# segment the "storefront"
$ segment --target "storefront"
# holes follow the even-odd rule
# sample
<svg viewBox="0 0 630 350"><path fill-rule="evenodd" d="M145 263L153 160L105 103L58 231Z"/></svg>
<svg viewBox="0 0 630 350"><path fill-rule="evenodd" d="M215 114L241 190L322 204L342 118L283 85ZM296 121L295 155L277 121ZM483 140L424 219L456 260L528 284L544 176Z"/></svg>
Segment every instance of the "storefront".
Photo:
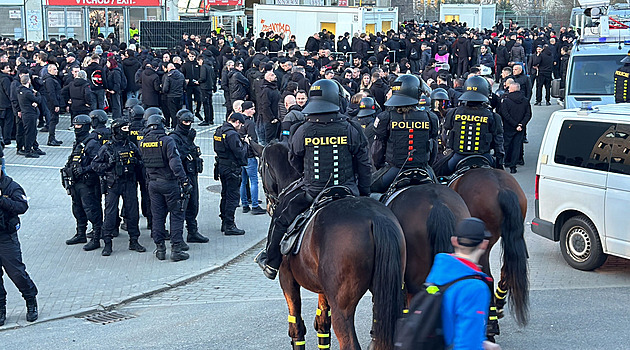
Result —
<svg viewBox="0 0 630 350"><path fill-rule="evenodd" d="M44 37L48 38L64 36L76 38L81 41L96 37L101 33L106 37L111 33L122 42L128 42L132 23L137 30L140 20L154 21L165 19L163 0L45 0L44 13Z"/></svg>
<svg viewBox="0 0 630 350"><path fill-rule="evenodd" d="M16 39L25 38L25 20L26 18L24 6L24 1L20 0L2 0L0 3L0 24L0 37L7 38L7 37Z"/></svg>

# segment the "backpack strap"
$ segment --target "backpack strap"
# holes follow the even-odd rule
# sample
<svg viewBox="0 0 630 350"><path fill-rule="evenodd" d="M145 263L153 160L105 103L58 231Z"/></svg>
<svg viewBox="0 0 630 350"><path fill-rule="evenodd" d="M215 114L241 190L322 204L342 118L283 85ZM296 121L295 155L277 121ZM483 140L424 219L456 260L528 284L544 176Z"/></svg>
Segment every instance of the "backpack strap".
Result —
<svg viewBox="0 0 630 350"><path fill-rule="evenodd" d="M482 276L476 274L474 275L470 275L461 277L450 282L445 284L441 285L430 284L426 289L429 294L434 294L438 292L444 293L449 287L458 282L463 280L476 279L485 282Z"/></svg>

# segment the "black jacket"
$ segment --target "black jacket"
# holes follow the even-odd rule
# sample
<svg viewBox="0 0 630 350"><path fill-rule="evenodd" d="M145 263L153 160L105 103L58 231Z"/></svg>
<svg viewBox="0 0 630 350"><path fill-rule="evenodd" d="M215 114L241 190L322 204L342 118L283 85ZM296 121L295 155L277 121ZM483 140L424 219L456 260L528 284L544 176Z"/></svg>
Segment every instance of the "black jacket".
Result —
<svg viewBox="0 0 630 350"><path fill-rule="evenodd" d="M142 92L142 101L144 105L149 106L153 106L157 107L160 103L160 79L155 70L151 68L146 68L140 75L139 81L141 86Z"/></svg>
<svg viewBox="0 0 630 350"><path fill-rule="evenodd" d="M520 92L516 91L507 94L506 97L501 104L499 110L499 114L501 115L503 122L504 133L516 132L516 129L518 125L526 126L532 117L531 106L528 99Z"/></svg>
<svg viewBox="0 0 630 350"><path fill-rule="evenodd" d="M278 118L278 103L280 100L280 94L278 90L276 82L271 82L264 80L260 94L257 99L259 106L259 114L261 117L263 122L269 123Z"/></svg>
<svg viewBox="0 0 630 350"><path fill-rule="evenodd" d="M188 80L187 86L197 86L200 78L200 65L195 61L187 61L182 65L181 70L182 75L183 74L184 78Z"/></svg>
<svg viewBox="0 0 630 350"><path fill-rule="evenodd" d="M4 216L5 227L0 227L0 234L11 234L16 233L19 228L20 222L18 215L24 214L28 209L28 202L27 197L22 187L9 176L2 174L0 177L0 188L2 195L0 198L0 209Z"/></svg>
<svg viewBox="0 0 630 350"><path fill-rule="evenodd" d="M548 48L544 48L540 55L534 55L532 63L533 67L538 67L537 71L538 75L551 75L553 67L553 58L551 52Z"/></svg>
<svg viewBox="0 0 630 350"><path fill-rule="evenodd" d="M0 109L11 109L11 101L10 97L11 93L11 83L12 79L9 75L4 73L0 73Z"/></svg>
<svg viewBox="0 0 630 350"><path fill-rule="evenodd" d="M44 82L46 94L46 101L48 109L53 112L55 107L61 107L65 106L61 93L62 88L58 78L49 74L44 78Z"/></svg>
<svg viewBox="0 0 630 350"><path fill-rule="evenodd" d="M162 93L172 98L182 97L184 92L185 79L183 74L177 69L174 69L169 72L163 76L164 81L162 88Z"/></svg>
<svg viewBox="0 0 630 350"><path fill-rule="evenodd" d="M121 64L122 64L122 69L125 76L127 80L127 86L125 91L129 91L134 92L139 90L140 86L135 82L135 78L136 72L140 69L141 65L140 61L134 57L130 57L124 59Z"/></svg>
<svg viewBox="0 0 630 350"><path fill-rule="evenodd" d="M124 74L121 68L117 67L113 69L109 69L106 74L107 78L107 84L108 89L114 91L115 93L120 94L123 92L122 85L122 75Z"/></svg>
<svg viewBox="0 0 630 350"><path fill-rule="evenodd" d="M85 79L74 79L71 83L65 86L62 90L62 95L64 102L70 101L70 110L72 115L85 114L89 114L89 112L93 110L95 103L90 85Z"/></svg>
<svg viewBox="0 0 630 350"><path fill-rule="evenodd" d="M19 108L22 113L22 118L29 117L35 118L39 117L40 113L39 105L41 104L42 100L39 96L34 94L32 89L23 85L20 85L17 90L18 98ZM34 102L36 105L32 106Z"/></svg>
<svg viewBox="0 0 630 350"><path fill-rule="evenodd" d="M95 62L93 62L84 69L87 74L88 80L90 82L92 90L100 90L105 89L106 83L106 78L104 70L102 66Z"/></svg>
<svg viewBox="0 0 630 350"><path fill-rule="evenodd" d="M213 92L216 91L216 80L214 68L211 64L204 62L200 69L200 76L199 81L200 85L200 89Z"/></svg>
<svg viewBox="0 0 630 350"><path fill-rule="evenodd" d="M236 69L234 69L228 73L230 93L230 101L245 100L249 94L250 86L249 81L242 73L242 72Z"/></svg>
<svg viewBox="0 0 630 350"><path fill-rule="evenodd" d="M386 95L389 89L389 88L382 79L379 79L374 82L370 88L370 93L374 98L379 105L380 106L384 106L384 104L386 100Z"/></svg>

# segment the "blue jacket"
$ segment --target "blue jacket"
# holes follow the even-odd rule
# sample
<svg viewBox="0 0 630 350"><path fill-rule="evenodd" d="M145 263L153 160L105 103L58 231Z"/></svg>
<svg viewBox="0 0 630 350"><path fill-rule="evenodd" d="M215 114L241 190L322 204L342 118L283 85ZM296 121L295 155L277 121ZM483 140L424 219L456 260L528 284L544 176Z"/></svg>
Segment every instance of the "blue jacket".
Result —
<svg viewBox="0 0 630 350"><path fill-rule="evenodd" d="M483 349L482 343L486 338L486 329L490 300L490 290L484 281L473 279L456 282L444 293L442 308L442 318L445 341L448 348L453 350L470 349L479 350ZM426 281L440 286L461 277L477 274L485 279L490 279L487 275L480 271L478 267L471 262L456 257L452 255L441 253L436 256L433 266Z"/></svg>

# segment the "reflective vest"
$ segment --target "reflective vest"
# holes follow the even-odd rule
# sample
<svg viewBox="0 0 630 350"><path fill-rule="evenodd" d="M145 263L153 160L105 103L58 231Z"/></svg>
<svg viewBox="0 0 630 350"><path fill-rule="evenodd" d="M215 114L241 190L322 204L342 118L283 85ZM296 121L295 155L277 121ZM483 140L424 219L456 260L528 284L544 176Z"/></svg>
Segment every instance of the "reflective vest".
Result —
<svg viewBox="0 0 630 350"><path fill-rule="evenodd" d="M304 178L307 183L320 187L342 185L354 178L354 173L352 159L349 146L349 140L346 122L334 122L330 123L308 123L304 135L304 145L305 149L304 164Z"/></svg>
<svg viewBox="0 0 630 350"><path fill-rule="evenodd" d="M163 142L159 137L150 136L143 139L140 143L140 149L144 163L145 168L162 168L167 166L167 162L164 158L162 150Z"/></svg>
<svg viewBox="0 0 630 350"><path fill-rule="evenodd" d="M628 86L630 78L630 65L624 65L614 72L614 89L615 103L622 103L630 101L628 97Z"/></svg>
<svg viewBox="0 0 630 350"><path fill-rule="evenodd" d="M455 153L467 155L472 154L484 154L489 152L491 148L491 144L493 136L490 130L490 123L494 123L494 116L492 112L486 108L476 109L469 108L465 106L460 106L455 111L453 115L453 129L451 130L452 138L452 146Z"/></svg>
<svg viewBox="0 0 630 350"><path fill-rule="evenodd" d="M130 40L135 34L139 34L139 30L137 28L135 29L130 28L129 31L129 36Z"/></svg>
<svg viewBox="0 0 630 350"><path fill-rule="evenodd" d="M386 148L386 162L396 167L408 169L426 165L429 158L428 154L430 133L431 128L429 115L422 107L422 110L414 110L405 114L401 114L394 111L390 111L390 120L388 125L389 135Z"/></svg>

